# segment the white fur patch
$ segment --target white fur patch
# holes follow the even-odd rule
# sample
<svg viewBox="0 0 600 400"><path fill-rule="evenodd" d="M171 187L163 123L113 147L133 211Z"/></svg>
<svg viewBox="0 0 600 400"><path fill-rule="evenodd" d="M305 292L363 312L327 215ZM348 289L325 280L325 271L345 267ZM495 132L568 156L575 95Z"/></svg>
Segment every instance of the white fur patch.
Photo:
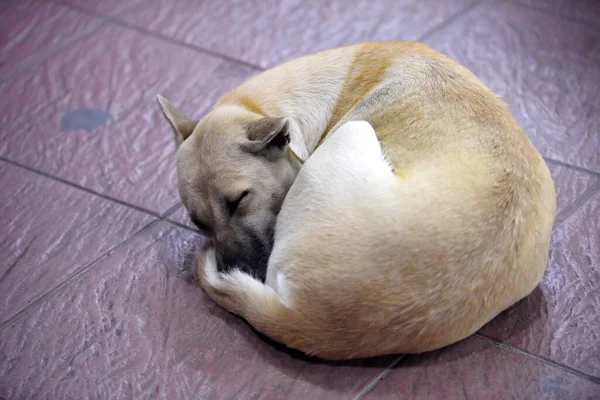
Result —
<svg viewBox="0 0 600 400"><path fill-rule="evenodd" d="M286 306L290 307L290 286L288 281L280 270L277 274L277 280L275 290L280 296L281 300Z"/></svg>
<svg viewBox="0 0 600 400"><path fill-rule="evenodd" d="M320 153L339 154L346 160L350 160L350 164L343 167L347 173L354 169L356 173L366 176L381 172L386 174L393 171L393 166L385 157L378 139L373 128L367 121L361 120L358 120L345 123L332 133L326 141L320 146L324 149ZM327 157L324 162L327 163Z"/></svg>
<svg viewBox="0 0 600 400"><path fill-rule="evenodd" d="M260 291L264 285L262 283L246 273L238 269L236 269L227 273L221 274L222 283L228 286L229 289L233 292L243 293L245 291Z"/></svg>

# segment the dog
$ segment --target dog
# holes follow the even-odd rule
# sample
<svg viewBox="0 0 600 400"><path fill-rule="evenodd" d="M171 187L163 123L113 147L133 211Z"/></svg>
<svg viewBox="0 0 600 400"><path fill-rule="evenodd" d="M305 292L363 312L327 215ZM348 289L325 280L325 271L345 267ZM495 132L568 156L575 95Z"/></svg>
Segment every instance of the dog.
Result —
<svg viewBox="0 0 600 400"><path fill-rule="evenodd" d="M339 360L400 353L409 354L435 350L467 338L502 311L531 293L540 281L546 268L556 209L555 186L545 162L509 110L508 106L464 66L418 42L370 42L327 50L295 59L263 72L222 96L200 121L187 116L162 97L157 100L175 135L178 151L179 192L192 220L211 240L198 256L198 272L202 288L216 303L247 320L257 330L287 346L321 358Z"/></svg>

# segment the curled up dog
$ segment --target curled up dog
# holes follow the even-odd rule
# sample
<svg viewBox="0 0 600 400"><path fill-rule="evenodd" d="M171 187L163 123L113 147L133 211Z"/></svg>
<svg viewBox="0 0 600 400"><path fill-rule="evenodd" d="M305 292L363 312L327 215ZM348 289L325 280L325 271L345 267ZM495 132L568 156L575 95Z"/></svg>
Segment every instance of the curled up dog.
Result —
<svg viewBox="0 0 600 400"><path fill-rule="evenodd" d="M160 96L158 101L177 138L179 194L196 225L212 240L199 256L198 267L202 287L215 302L242 317L267 336L306 353L329 359L345 359L395 353L418 353L443 347L471 335L506 308L531 293L545 272L556 205L554 185L542 158L509 111L508 107L467 69L422 44L411 42L377 42L343 47L305 56L261 73L223 96L202 120L193 120Z"/></svg>

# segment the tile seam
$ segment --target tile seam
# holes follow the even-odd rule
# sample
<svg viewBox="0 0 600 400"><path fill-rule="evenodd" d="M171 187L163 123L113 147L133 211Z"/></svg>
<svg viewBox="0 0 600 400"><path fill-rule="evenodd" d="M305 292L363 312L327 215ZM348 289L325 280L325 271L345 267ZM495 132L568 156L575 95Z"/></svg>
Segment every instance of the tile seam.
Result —
<svg viewBox="0 0 600 400"><path fill-rule="evenodd" d="M0 82L6 82L37 67L50 58L60 52L89 37L94 34L107 24L107 21L101 19L101 20L95 27L84 29L77 34L67 39L65 39L55 45L50 49L31 59L19 63L15 68L10 70L5 74L0 76Z"/></svg>
<svg viewBox="0 0 600 400"><path fill-rule="evenodd" d="M517 354L544 364L564 371L589 381L596 384L600 384L600 377L588 374L577 369L557 362L550 359L533 354L518 348L495 340L478 333L477 333L472 336L479 340L487 343L504 350Z"/></svg>
<svg viewBox="0 0 600 400"><path fill-rule="evenodd" d="M40 170L20 163L9 159L4 156L0 156L0 161L25 170L40 176L65 185L77 190L82 191L94 196L102 198L106 200L139 212L146 214L155 218L161 218L165 214L174 212L173 208L179 205L175 204L171 206L164 212L162 214L145 208L110 196L96 191L69 180L60 177Z"/></svg>
<svg viewBox="0 0 600 400"><path fill-rule="evenodd" d="M574 171L585 173L596 177L600 178L600 172L596 172L592 170L562 161L554 159L547 157L543 157L546 162L550 164L552 164L570 169Z"/></svg>
<svg viewBox="0 0 600 400"><path fill-rule="evenodd" d="M553 229L556 229L566 221L587 203L596 193L600 191L600 179L598 179L596 183L592 185L588 188L574 201L566 207L556 216L554 225Z"/></svg>
<svg viewBox="0 0 600 400"><path fill-rule="evenodd" d="M66 8L88 15L104 19L105 22L136 32L142 35L154 38L161 41L183 47L211 57L220 59L224 61L244 66L257 71L263 71L265 68L261 66L215 51L204 48L151 30L140 27L122 20L119 16L130 9L125 9L114 15L107 15L88 9L63 2L59 0L46 0Z"/></svg>
<svg viewBox="0 0 600 400"><path fill-rule="evenodd" d="M201 234L199 231L180 222L169 219L165 219L166 222L170 224L197 234Z"/></svg>
<svg viewBox="0 0 600 400"><path fill-rule="evenodd" d="M386 368L386 369L379 374L365 385L357 394L354 398L354 400L361 400L365 398L377 385L389 375L393 372L393 368L397 366L405 357L404 355L400 355L391 362Z"/></svg>

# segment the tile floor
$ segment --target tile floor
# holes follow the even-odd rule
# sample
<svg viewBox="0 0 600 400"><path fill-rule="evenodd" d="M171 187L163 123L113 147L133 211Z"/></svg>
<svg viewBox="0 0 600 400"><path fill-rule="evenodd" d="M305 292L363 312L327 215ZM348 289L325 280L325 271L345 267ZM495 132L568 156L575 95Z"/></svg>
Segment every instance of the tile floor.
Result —
<svg viewBox="0 0 600 400"><path fill-rule="evenodd" d="M0 399L128 399L132 398L197 399L441 398L446 399L600 399L600 55L600 0L376 0L348 2L343 0L266 0L262 1L127 0L3 0L0 4L0 360ZM203 240L189 224L178 202L171 134L153 99L160 92L199 117L218 95L266 67L304 53L367 39L419 39L461 61L510 102L516 115L546 159L557 185L558 213L548 272L533 294L495 319L472 338L440 351L419 356L393 356L341 363L323 362L286 351L253 332L244 322L214 305L200 290L191 272L196 250Z"/></svg>

